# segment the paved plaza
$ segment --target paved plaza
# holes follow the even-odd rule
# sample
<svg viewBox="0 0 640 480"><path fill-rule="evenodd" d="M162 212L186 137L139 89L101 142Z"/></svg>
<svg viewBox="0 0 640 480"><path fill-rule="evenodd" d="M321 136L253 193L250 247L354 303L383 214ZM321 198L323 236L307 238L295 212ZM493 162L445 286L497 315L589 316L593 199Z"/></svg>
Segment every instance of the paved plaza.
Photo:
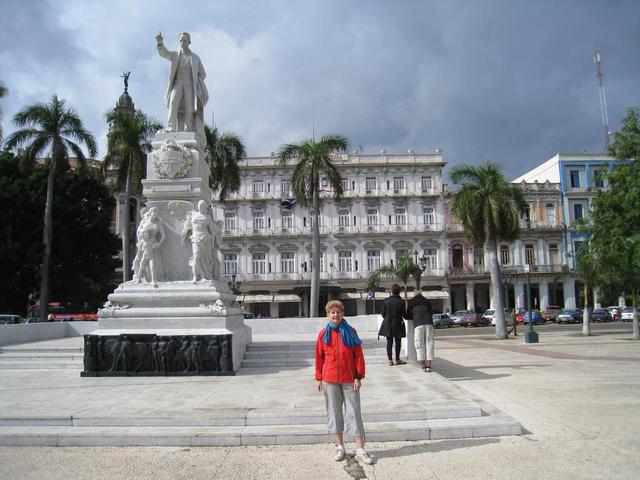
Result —
<svg viewBox="0 0 640 480"><path fill-rule="evenodd" d="M182 446L144 447L0 447L0 479L138 478L143 479L216 478L318 478L435 479L502 478L506 479L637 478L640 471L640 421L636 412L640 401L640 344L629 340L628 326L619 324L588 339L573 332L557 331L541 333L540 344L524 345L522 338L497 341L486 335L454 336L439 331L436 347L435 373L425 374L412 365L391 367L371 360L362 393L364 416L391 404L401 415L408 404L420 403L427 412L442 404L469 402L481 406L484 411L514 420L524 429L523 435L487 436L476 438L370 442L368 447L378 460L372 467L352 461L337 463L332 460L333 447L329 442L316 444L206 447ZM201 415L210 418L231 399L238 397L243 408L283 413L297 407L311 415L322 415L324 399L313 391L312 368L272 368L259 372L244 368L236 377L139 379L116 378L102 379L102 386L93 383L97 379L80 379L77 370L0 370L3 387L0 397L1 417L54 416L72 410L84 418L125 418L133 414L157 418L163 412L190 413L195 422ZM177 387L185 392L183 402L167 406L164 390ZM121 386L126 393L122 397L107 395L105 388ZM264 336L256 336L255 343L274 341ZM275 391L265 388L265 379L278 387ZM394 386L387 389L398 394L383 393L386 384ZM73 342L79 339L64 339L47 342ZM3 435L15 427L0 427ZM285 425L283 431L296 429Z"/></svg>

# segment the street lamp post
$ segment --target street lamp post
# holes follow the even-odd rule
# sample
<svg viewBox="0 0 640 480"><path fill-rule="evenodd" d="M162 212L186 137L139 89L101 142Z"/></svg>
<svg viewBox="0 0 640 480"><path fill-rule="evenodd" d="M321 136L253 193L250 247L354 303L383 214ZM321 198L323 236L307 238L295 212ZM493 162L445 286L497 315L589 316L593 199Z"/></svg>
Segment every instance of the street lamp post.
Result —
<svg viewBox="0 0 640 480"><path fill-rule="evenodd" d="M418 257L418 251L414 249L414 259L415 259L414 263L419 266L423 273L426 269L427 265L427 261L426 252L423 252L422 256Z"/></svg>
<svg viewBox="0 0 640 480"><path fill-rule="evenodd" d="M534 331L533 326L533 319L531 295L530 272L530 265L524 265L527 281L527 302L529 322L529 328L525 335L525 343L538 343L538 334Z"/></svg>
<svg viewBox="0 0 640 480"><path fill-rule="evenodd" d="M236 281L237 276L234 272L234 274L231 274L231 281L229 284L230 289L231 289L233 294L238 295L240 294L239 288L241 282Z"/></svg>
<svg viewBox="0 0 640 480"><path fill-rule="evenodd" d="M509 302L509 287L510 285L507 271L505 270L502 275L504 292L505 308L505 312L509 312L509 315L511 315L510 311ZM515 317L515 313L514 313L513 335L518 337L517 330L517 323ZM505 322L508 320L505 318Z"/></svg>

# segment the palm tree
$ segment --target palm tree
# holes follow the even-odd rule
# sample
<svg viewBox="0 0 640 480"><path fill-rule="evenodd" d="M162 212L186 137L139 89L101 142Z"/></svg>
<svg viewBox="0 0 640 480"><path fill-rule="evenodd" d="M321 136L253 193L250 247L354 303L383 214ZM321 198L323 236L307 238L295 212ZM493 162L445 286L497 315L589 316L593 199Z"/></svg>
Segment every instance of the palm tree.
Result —
<svg viewBox="0 0 640 480"><path fill-rule="evenodd" d="M576 273L583 283L583 325L582 334L588 337L591 333L590 326L589 290L594 287L598 281L599 277L599 270L598 259L596 254L592 247L588 246L583 248L578 251L576 266Z"/></svg>
<svg viewBox="0 0 640 480"><path fill-rule="evenodd" d="M97 156L97 147L95 139L84 127L77 113L71 108L67 108L64 101L54 95L48 104L38 103L24 108L15 115L13 121L19 129L9 136L7 143L8 148L26 147L21 156L21 167L25 170L30 169L39 157L48 152L52 158L48 161L48 174L46 200L44 216L43 237L44 248L41 275L40 310L40 320L45 322L48 312L49 288L49 274L52 237L52 213L54 180L57 167L62 167L67 163L70 151L77 158L80 168L84 169L86 158L80 145L85 146L91 158Z"/></svg>
<svg viewBox="0 0 640 480"><path fill-rule="evenodd" d="M368 278L367 291L373 291L378 288L381 276L390 276L395 277L403 284L404 292L405 306L408 306L408 301L407 284L410 278L413 278L416 284L416 290L420 290L421 283L421 279L423 271L419 265L415 263L413 258L408 252L398 258L395 266L392 264L382 265Z"/></svg>
<svg viewBox="0 0 640 480"><path fill-rule="evenodd" d="M326 176L329 186L333 191L336 198L340 198L343 193L340 173L330 159L331 153L349 151L349 140L341 135L331 134L323 136L317 143L314 139L308 139L300 143L282 145L279 150L278 155L280 163L284 165L289 159L298 159L292 175L292 190L297 203L304 207L310 208L313 221L312 228L312 273L310 299L309 316L314 318L318 313L320 270L320 237L319 228L320 202L320 175Z"/></svg>
<svg viewBox="0 0 640 480"><path fill-rule="evenodd" d="M219 201L223 202L228 194L239 191L241 183L238 161L246 157L246 149L240 137L232 133L226 132L221 134L216 127L210 127L205 124L205 135L207 144L206 149L206 160L210 167L209 184L213 191L219 191Z"/></svg>
<svg viewBox="0 0 640 480"><path fill-rule="evenodd" d="M457 218L469 239L477 246L483 246L488 250L491 282L495 294L494 305L496 316L496 336L500 339L508 338L501 295L500 282L500 274L497 257L497 241L513 241L519 236L520 230L519 223L520 217L526 210L528 205L520 189L515 185L508 183L497 165L488 162L479 166L460 165L453 168L450 175L453 182L462 187L453 195L452 212Z"/></svg>
<svg viewBox="0 0 640 480"><path fill-rule="evenodd" d="M0 84L0 98L4 97L8 94L8 90L7 89L1 81ZM1 125L2 117L2 110L0 110L0 143L2 142L3 134L2 123Z"/></svg>
<svg viewBox="0 0 640 480"><path fill-rule="evenodd" d="M163 126L140 111L132 112L117 107L106 114L106 119L110 126L110 131L108 137L108 150L103 163L103 172L106 176L107 171L113 168L118 170L117 188L124 194L120 228L122 243L123 267L123 282L128 281L130 276L130 235L129 231L130 215L130 201L133 184L140 182L144 175L145 163L145 156L151 150L150 141L154 134Z"/></svg>

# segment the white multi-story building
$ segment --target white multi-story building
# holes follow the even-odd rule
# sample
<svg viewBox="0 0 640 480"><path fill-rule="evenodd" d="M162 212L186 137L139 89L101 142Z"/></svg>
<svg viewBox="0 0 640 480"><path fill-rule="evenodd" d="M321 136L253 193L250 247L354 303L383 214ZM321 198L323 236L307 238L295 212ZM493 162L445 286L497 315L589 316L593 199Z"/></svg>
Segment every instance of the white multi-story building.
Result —
<svg viewBox="0 0 640 480"><path fill-rule="evenodd" d="M446 277L447 257L445 242L442 172L445 164L440 152L421 154L410 152L406 154L336 154L332 159L342 175L344 194L340 201L335 198L325 179L321 179L322 195L321 214L319 223L321 239L321 280L319 308L334 297L344 301L347 315L362 314L375 308L373 301L367 299L366 285L369 277L380 265L395 263L400 254L411 253L426 258L422 286L437 303L436 308L444 310L448 304ZM291 189L291 179L295 161L280 166L275 156L243 159L240 163L242 181L240 191L229 196L224 203L214 203L214 217L223 223L223 246L221 250L225 277L235 287L246 310L258 315L278 317L307 315L311 273L311 233L312 217L307 209L295 205ZM393 280L383 279L382 287L388 287ZM379 301L386 294L379 292L375 299Z"/></svg>
<svg viewBox="0 0 640 480"><path fill-rule="evenodd" d="M575 305L575 279L567 263L567 252L564 241L561 188L559 183L522 181L517 183L530 207L521 220L521 236L513 242L499 242L497 255L502 275L502 295L506 295L506 307L527 308L527 276L531 286L532 308L545 310L550 304L573 309ZM454 217L449 214L450 196L445 195L447 258L447 280L449 288L451 310L467 309L479 311L493 307L496 294L491 288L487 251L471 244Z"/></svg>

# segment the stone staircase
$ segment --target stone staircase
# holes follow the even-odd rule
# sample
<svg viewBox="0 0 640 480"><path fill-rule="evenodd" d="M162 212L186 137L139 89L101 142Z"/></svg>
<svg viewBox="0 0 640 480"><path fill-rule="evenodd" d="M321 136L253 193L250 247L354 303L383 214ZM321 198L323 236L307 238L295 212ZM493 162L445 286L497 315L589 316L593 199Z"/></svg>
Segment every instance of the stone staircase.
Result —
<svg viewBox="0 0 640 480"><path fill-rule="evenodd" d="M0 348L0 370L5 369L31 370L68 369L82 369L83 365L83 352L82 347L42 347L36 348L30 345L26 346L17 345L15 346L6 346Z"/></svg>
<svg viewBox="0 0 640 480"><path fill-rule="evenodd" d="M0 380L21 374L25 379L14 387L18 393L24 388L31 390L29 402L20 404L14 398L0 395L0 445L49 446L215 446L305 444L331 444L335 438L327 433L323 398L313 387L313 342L293 340L289 342L258 341L248 347L241 369L235 377L183 378L80 378L82 357L81 348L61 348L5 347L0 354ZM388 367L383 343L370 338L364 344L367 372L363 385L362 401L363 417L368 441L401 441L519 435L523 433L520 423L436 373L425 374L414 365ZM48 369L45 381L60 388L43 389L39 398L29 387L27 376L44 376L37 369ZM5 398L12 399L7 408L2 409ZM11 368L28 369L19 373Z"/></svg>

